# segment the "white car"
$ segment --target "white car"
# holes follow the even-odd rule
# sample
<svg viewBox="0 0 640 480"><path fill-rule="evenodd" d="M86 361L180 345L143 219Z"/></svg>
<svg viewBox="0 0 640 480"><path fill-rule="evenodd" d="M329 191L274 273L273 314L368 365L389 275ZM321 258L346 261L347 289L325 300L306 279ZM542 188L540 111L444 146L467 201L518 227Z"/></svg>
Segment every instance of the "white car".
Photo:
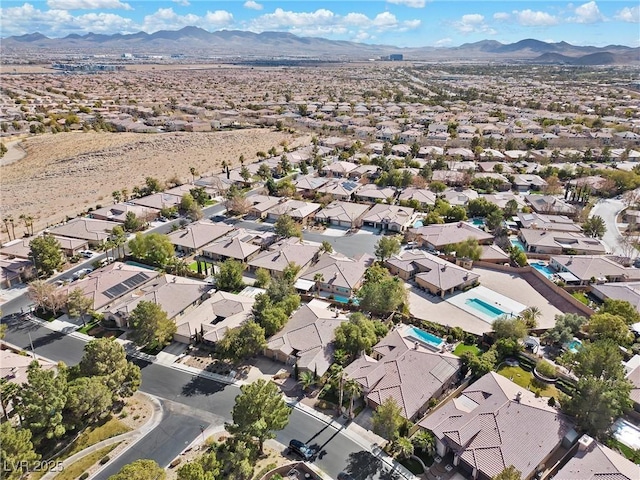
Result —
<svg viewBox="0 0 640 480"><path fill-rule="evenodd" d="M92 251L88 250L83 250L78 252L79 255L85 258L92 258L94 254Z"/></svg>
<svg viewBox="0 0 640 480"><path fill-rule="evenodd" d="M85 268L79 270L74 273L73 272L72 278L75 280L77 280L85 276L93 271L93 269L89 268Z"/></svg>

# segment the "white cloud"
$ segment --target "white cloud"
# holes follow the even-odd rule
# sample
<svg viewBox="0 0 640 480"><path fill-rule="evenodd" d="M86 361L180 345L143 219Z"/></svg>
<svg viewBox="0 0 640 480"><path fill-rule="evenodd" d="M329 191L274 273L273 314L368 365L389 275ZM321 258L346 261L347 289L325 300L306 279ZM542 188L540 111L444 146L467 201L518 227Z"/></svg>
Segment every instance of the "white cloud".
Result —
<svg viewBox="0 0 640 480"><path fill-rule="evenodd" d="M426 4L426 0L386 0L387 2L391 4L402 5L412 8L423 8Z"/></svg>
<svg viewBox="0 0 640 480"><path fill-rule="evenodd" d="M525 26L547 26L559 24L558 18L545 12L539 11L533 11L529 9L519 11L513 11L513 14L519 24Z"/></svg>
<svg viewBox="0 0 640 480"><path fill-rule="evenodd" d="M248 0L243 4L244 8L255 10L261 10L263 9L263 5L253 0Z"/></svg>
<svg viewBox="0 0 640 480"><path fill-rule="evenodd" d="M493 14L493 19L497 21L506 21L510 19L511 17L512 16L508 13L504 12L498 12Z"/></svg>
<svg viewBox="0 0 640 480"><path fill-rule="evenodd" d="M640 6L636 6L631 8L627 7L624 8L618 12L615 17L618 20L631 23L640 23Z"/></svg>
<svg viewBox="0 0 640 480"><path fill-rule="evenodd" d="M605 20L597 5L596 1L591 1L575 8L574 13L576 17L570 17L569 20L576 23L587 24L595 23L600 22Z"/></svg>
<svg viewBox="0 0 640 480"><path fill-rule="evenodd" d="M54 10L84 10L107 9L115 9L134 10L128 3L123 3L119 0L47 0L47 5Z"/></svg>
<svg viewBox="0 0 640 480"><path fill-rule="evenodd" d="M360 40L373 38L375 33L388 31L403 32L420 27L421 21L417 20L399 21L395 15L389 12L382 12L371 18L364 14L353 12L343 16L326 9L320 9L310 12L301 12L287 11L277 7L273 13L267 13L253 19L248 25L250 30L258 32L269 31L286 31L297 35L308 36L347 36L353 39Z"/></svg>
<svg viewBox="0 0 640 480"><path fill-rule="evenodd" d="M203 17L193 14L180 15L174 12L172 8L159 8L155 13L145 16L141 28L144 31L151 33L161 30L176 30L188 26L197 26L205 29L212 28L217 28L229 25L233 22L233 15L225 10L218 10L214 12L208 11Z"/></svg>
<svg viewBox="0 0 640 480"><path fill-rule="evenodd" d="M478 33L483 33L489 35L494 35L498 32L485 23L485 17L480 14L466 14L461 17L461 19L452 23L453 27L463 34Z"/></svg>
<svg viewBox="0 0 640 480"><path fill-rule="evenodd" d="M189 0L172 0L173 2L181 6L190 6L190 4Z"/></svg>
<svg viewBox="0 0 640 480"><path fill-rule="evenodd" d="M435 41L435 46L440 47L444 47L453 43L453 40L450 38L448 37Z"/></svg>

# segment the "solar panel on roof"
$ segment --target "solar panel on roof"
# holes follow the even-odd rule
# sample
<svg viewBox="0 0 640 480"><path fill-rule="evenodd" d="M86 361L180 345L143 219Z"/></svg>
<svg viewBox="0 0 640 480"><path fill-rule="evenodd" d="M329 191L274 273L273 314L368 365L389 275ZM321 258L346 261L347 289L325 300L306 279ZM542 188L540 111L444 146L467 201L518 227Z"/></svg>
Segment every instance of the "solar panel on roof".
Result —
<svg viewBox="0 0 640 480"><path fill-rule="evenodd" d="M345 182L344 181L343 186L345 189L350 191L354 189L357 185L355 182Z"/></svg>
<svg viewBox="0 0 640 480"><path fill-rule="evenodd" d="M145 273L140 272L124 281L113 286L103 292L103 296L104 295L111 299L120 296L126 292L147 281L150 277Z"/></svg>

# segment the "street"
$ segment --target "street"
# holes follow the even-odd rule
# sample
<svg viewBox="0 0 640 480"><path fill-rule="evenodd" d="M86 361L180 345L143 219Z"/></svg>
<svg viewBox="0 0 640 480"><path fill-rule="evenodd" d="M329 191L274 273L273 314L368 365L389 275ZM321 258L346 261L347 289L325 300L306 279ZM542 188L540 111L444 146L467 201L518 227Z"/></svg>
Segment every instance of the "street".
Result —
<svg viewBox="0 0 640 480"><path fill-rule="evenodd" d="M613 199L601 199L594 206L589 215L591 217L598 215L603 219L606 227L606 231L602 239L607 249L607 251L620 256L626 256L630 253L621 247L622 236L621 236L616 223L617 215L626 207L622 201Z"/></svg>
<svg viewBox="0 0 640 480"><path fill-rule="evenodd" d="M222 426L225 421L230 421L235 398L239 392L239 387L221 383L164 366L134 359L142 371L142 391L160 398L165 409L161 423L131 449L108 465L96 478L105 479L128 463L140 458L152 458L165 468L200 432L200 424ZM334 479L340 471L347 469L358 472L381 471L381 461L345 434L340 424L328 425L322 420L299 410L293 409L288 427L277 433L277 440L286 446L293 437L319 447L320 452L315 464ZM5 319L2 320L9 326L4 340L29 352L32 342L36 354L55 361L62 361L69 365L77 364L81 358L85 342L80 339L50 330L45 327L20 318Z"/></svg>

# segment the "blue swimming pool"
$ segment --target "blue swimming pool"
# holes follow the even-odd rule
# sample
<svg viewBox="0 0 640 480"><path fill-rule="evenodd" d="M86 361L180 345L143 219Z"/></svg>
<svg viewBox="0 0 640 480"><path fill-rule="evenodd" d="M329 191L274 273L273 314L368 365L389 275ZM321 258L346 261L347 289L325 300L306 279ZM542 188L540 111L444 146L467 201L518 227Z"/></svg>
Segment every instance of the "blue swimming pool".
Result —
<svg viewBox="0 0 640 480"><path fill-rule="evenodd" d="M485 223L484 219L480 218L472 218L470 221L470 223L474 226L478 228L483 228L485 225Z"/></svg>
<svg viewBox="0 0 640 480"><path fill-rule="evenodd" d="M419 228L423 226L424 225L422 220L416 220L413 225L414 228Z"/></svg>
<svg viewBox="0 0 640 480"><path fill-rule="evenodd" d="M472 308L492 318L496 318L506 314L506 312L502 310L497 307L477 298L470 298L465 301L466 304Z"/></svg>
<svg viewBox="0 0 640 480"><path fill-rule="evenodd" d="M409 328L409 335L414 339L423 344L428 348L439 350L442 346L445 343L443 339L432 334L422 330L416 327Z"/></svg>
<svg viewBox="0 0 640 480"><path fill-rule="evenodd" d="M533 267L533 268L537 270L541 273L547 278L550 279L554 276L556 272L545 263L543 262L537 262L529 264Z"/></svg>
<svg viewBox="0 0 640 480"><path fill-rule="evenodd" d="M566 346L569 351L573 353L577 353L578 351L582 346L582 342L579 340L574 338L571 342L569 342Z"/></svg>
<svg viewBox="0 0 640 480"><path fill-rule="evenodd" d="M349 298L342 296L334 295L334 298L337 302L347 304L349 303ZM351 300L354 305L358 305L359 303L359 299L357 298L352 298Z"/></svg>
<svg viewBox="0 0 640 480"><path fill-rule="evenodd" d="M526 252L526 249L523 243L517 238L510 238L510 241L511 245L516 247L520 249L521 251Z"/></svg>

